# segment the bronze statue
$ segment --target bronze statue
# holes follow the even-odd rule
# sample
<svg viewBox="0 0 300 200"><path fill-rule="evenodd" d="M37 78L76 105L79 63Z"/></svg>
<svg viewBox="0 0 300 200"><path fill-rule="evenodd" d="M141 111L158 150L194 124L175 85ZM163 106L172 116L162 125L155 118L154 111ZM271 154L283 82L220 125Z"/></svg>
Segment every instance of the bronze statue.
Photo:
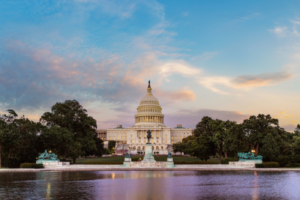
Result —
<svg viewBox="0 0 300 200"><path fill-rule="evenodd" d="M150 143L150 140L152 136L151 134L151 130L150 129L147 131L147 135L148 143Z"/></svg>

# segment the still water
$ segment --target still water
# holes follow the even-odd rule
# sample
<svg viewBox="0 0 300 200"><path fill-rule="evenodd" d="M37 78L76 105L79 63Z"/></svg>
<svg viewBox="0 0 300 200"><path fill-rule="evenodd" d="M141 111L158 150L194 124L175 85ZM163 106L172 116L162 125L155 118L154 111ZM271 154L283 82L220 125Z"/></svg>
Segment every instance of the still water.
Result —
<svg viewBox="0 0 300 200"><path fill-rule="evenodd" d="M186 172L158 171L104 172L100 171L82 172L48 172L26 173L0 173L0 199L103 199L120 200L127 199L134 200L153 199L157 200L164 199L186 200L199 199L251 199L255 200L262 199L300 199L300 172L234 172L218 172L190 171Z"/></svg>

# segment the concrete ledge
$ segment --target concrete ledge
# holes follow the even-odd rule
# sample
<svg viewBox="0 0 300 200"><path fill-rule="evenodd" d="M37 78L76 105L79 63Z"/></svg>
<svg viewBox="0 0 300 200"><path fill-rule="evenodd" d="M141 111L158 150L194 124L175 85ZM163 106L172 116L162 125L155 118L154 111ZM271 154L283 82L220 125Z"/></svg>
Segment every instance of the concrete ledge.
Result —
<svg viewBox="0 0 300 200"><path fill-rule="evenodd" d="M122 165L83 165L77 164L79 165L73 165L58 167L38 169L18 168L4 169L0 169L0 173L3 172L28 172L51 171L260 171L269 172L300 171L300 168L256 168L236 167L232 167L220 164L216 165L177 165L173 168L145 167L140 167L136 168L132 167L125 167Z"/></svg>

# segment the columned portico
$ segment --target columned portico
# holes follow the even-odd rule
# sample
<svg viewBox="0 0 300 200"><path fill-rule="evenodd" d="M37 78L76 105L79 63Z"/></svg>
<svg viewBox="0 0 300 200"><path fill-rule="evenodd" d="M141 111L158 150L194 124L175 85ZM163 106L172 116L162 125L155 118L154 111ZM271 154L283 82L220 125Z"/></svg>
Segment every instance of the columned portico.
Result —
<svg viewBox="0 0 300 200"><path fill-rule="evenodd" d="M151 142L153 145L153 154L168 154L168 148L174 143L182 141L183 138L192 135L192 129L187 129L180 126L175 127L177 128L171 129L170 127L166 127L164 123L164 116L162 113L162 109L157 98L153 96L150 81L149 82L146 95L142 98L138 107L137 108L137 112L134 117L135 119L135 123L132 127L124 128L120 125L118 127L111 129L107 129L107 140L113 140L120 144L116 149L123 149L119 152L129 151L133 154L141 153L142 155L145 151L145 146L147 142L147 130L151 130L152 134Z"/></svg>

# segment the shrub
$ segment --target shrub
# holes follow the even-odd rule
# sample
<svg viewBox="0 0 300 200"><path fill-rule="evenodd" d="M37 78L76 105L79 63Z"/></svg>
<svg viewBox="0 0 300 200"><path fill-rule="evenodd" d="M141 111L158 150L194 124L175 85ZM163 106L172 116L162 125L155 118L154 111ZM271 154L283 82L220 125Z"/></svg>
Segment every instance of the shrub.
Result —
<svg viewBox="0 0 300 200"><path fill-rule="evenodd" d="M143 159L143 157L133 157L131 160L133 161L137 161L141 158L142 161Z"/></svg>
<svg viewBox="0 0 300 200"><path fill-rule="evenodd" d="M273 160L277 162L278 162L280 166L280 167L284 167L289 163L292 161L293 163L292 158L292 156L279 156L275 159Z"/></svg>
<svg viewBox="0 0 300 200"><path fill-rule="evenodd" d="M123 162L111 162L107 161L109 162L101 161L87 161L83 163L80 164L99 164L103 165L107 164L108 165L112 165L116 164L117 165L123 164Z"/></svg>
<svg viewBox="0 0 300 200"><path fill-rule="evenodd" d="M234 161L238 161L238 158L227 158L223 160L222 159L221 164L229 164L229 162Z"/></svg>
<svg viewBox="0 0 300 200"><path fill-rule="evenodd" d="M174 164L220 164L216 161L174 161Z"/></svg>
<svg viewBox="0 0 300 200"><path fill-rule="evenodd" d="M279 168L280 166L278 162L264 162L261 164L257 164L255 165L257 169L258 168Z"/></svg>
<svg viewBox="0 0 300 200"><path fill-rule="evenodd" d="M286 166L289 167L300 167L300 163L290 163Z"/></svg>
<svg viewBox="0 0 300 200"><path fill-rule="evenodd" d="M43 164L29 163L22 163L20 166L20 168L44 168Z"/></svg>

